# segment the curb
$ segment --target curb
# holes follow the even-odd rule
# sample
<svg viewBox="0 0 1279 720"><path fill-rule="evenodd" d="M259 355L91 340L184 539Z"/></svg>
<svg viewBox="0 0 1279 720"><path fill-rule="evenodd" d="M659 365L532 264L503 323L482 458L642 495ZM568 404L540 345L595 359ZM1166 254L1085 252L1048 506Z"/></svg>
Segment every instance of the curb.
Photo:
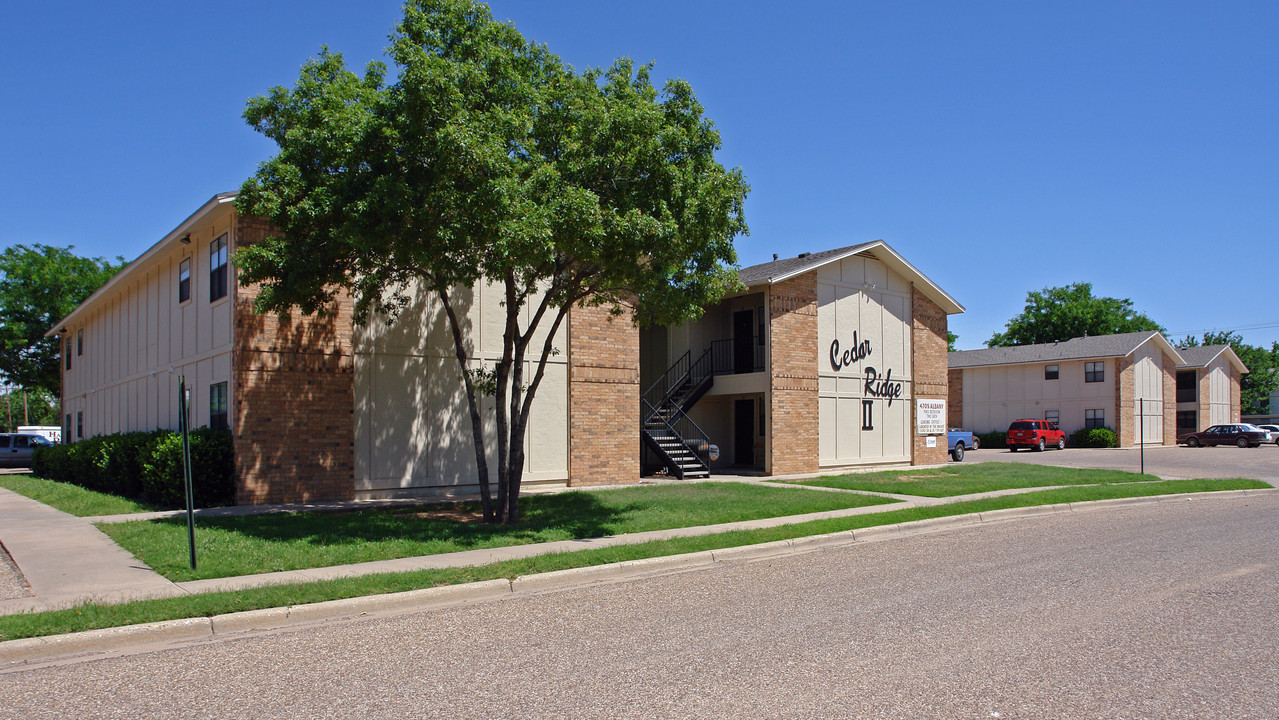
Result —
<svg viewBox="0 0 1279 720"><path fill-rule="evenodd" d="M157 646L206 642L220 636L230 638L371 616L378 616L508 598L520 594L539 593L690 570L728 562L747 562L831 548L1037 516L1191 500L1195 498L1224 498L1279 493L1279 488L1129 498L1017 508L907 522L764 543L635 560L501 579L265 609L0 642L0 673L19 670L25 667L112 653L140 652Z"/></svg>
<svg viewBox="0 0 1279 720"><path fill-rule="evenodd" d="M200 617L143 624L0 642L0 662L6 666L36 662L45 662L107 652L124 648L139 648L156 643L176 643L211 638L213 633L211 618Z"/></svg>

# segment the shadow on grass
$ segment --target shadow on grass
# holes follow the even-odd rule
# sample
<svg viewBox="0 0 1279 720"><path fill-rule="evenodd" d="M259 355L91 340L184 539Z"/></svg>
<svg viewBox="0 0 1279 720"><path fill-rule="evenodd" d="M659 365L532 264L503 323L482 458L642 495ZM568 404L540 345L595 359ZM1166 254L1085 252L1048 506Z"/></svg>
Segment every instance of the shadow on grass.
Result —
<svg viewBox="0 0 1279 720"><path fill-rule="evenodd" d="M557 495L521 499L521 521L514 525L488 524L481 522L478 503L466 503L398 510L375 509L332 513L286 513L198 519L197 527L211 528L268 541L304 542L316 546L358 545L390 539L409 542L446 542L461 548L492 546L492 539L501 538L512 544L542 542L548 530L577 540L619 533L625 520L647 508L643 503L608 504L600 502L595 493L570 492ZM186 527L185 517L175 517L154 522ZM474 521L455 518L475 516Z"/></svg>

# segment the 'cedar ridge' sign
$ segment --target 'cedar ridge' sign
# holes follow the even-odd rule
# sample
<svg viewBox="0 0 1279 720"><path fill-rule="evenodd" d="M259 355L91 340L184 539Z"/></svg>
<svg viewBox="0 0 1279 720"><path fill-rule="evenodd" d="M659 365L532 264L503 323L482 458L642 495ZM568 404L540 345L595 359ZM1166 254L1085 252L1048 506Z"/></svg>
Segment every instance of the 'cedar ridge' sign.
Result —
<svg viewBox="0 0 1279 720"><path fill-rule="evenodd" d="M830 362L833 370L839 371L865 359L873 353L870 340L859 340L858 332L854 331L851 346L841 351L838 339L833 340L830 349ZM901 396L904 384L891 381L892 369L888 369L882 378L873 366L865 366L864 394L869 397L887 398L890 407L893 400Z"/></svg>

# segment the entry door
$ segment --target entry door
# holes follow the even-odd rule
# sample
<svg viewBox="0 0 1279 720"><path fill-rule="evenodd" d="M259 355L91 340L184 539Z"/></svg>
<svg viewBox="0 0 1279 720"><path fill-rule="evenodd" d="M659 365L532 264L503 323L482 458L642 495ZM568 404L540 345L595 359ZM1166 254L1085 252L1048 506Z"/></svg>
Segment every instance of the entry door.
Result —
<svg viewBox="0 0 1279 720"><path fill-rule="evenodd" d="M738 466L754 467L754 457L753 452L755 435L754 431L755 399L739 399L734 402L734 420L735 453L734 464Z"/></svg>
<svg viewBox="0 0 1279 720"><path fill-rule="evenodd" d="M754 320L752 310L734 311L733 318L734 365L734 373L745 373L754 371L754 340L753 336Z"/></svg>

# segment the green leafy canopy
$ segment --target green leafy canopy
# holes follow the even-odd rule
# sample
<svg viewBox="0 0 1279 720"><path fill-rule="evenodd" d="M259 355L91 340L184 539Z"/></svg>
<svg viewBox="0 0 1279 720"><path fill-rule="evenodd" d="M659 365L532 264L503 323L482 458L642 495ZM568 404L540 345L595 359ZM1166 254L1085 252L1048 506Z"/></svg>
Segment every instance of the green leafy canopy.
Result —
<svg viewBox="0 0 1279 720"><path fill-rule="evenodd" d="M352 294L357 323L376 316L392 323L418 287L434 292L448 317L470 409L479 486L486 518L514 522L523 461L525 425L557 333L573 305L602 305L641 324L670 324L695 316L738 285L733 237L747 232L742 208L748 188L740 169L727 170L714 159L721 139L687 83L675 79L656 89L649 68L618 59L608 70L575 71L541 45L527 41L512 25L494 21L487 7L471 0L410 0L388 51L398 71L391 82L382 63L372 63L358 76L328 49L303 66L297 84L250 100L244 118L281 148L243 187L236 206L242 214L269 218L277 234L236 253L241 283L261 283L258 311L322 313L340 291ZM474 370L450 295L482 281L500 285L506 314L502 357L492 368ZM498 516L491 516L479 392L496 395ZM538 326L546 331L540 346L531 346ZM533 378L523 380L527 357Z"/></svg>
<svg viewBox="0 0 1279 720"><path fill-rule="evenodd" d="M1000 347L1065 341L1073 338L1145 331L1157 331L1164 332L1164 328L1144 314L1135 310L1129 298L1093 297L1091 283L1075 283L1069 285L1028 292L1024 311L1007 322L1005 332L994 334L987 342L987 347Z"/></svg>
<svg viewBox="0 0 1279 720"><path fill-rule="evenodd" d="M36 244L10 246L0 256L0 372L6 381L33 390L41 390L56 398L60 393L60 377L58 365L59 345L57 338L44 339L44 334L123 267L123 258L117 258L115 263L103 258L86 258L73 254L74 247L60 248Z"/></svg>
<svg viewBox="0 0 1279 720"><path fill-rule="evenodd" d="M740 170L726 170L713 159L721 139L685 81L669 81L660 92L650 83L650 69L621 59L606 71L575 72L543 46L526 41L511 25L494 22L485 6L465 0L411 1L388 49L399 75L388 85L386 66L372 62L360 77L346 68L341 55L326 50L305 65L294 89L278 88L249 102L245 120L281 147L243 187L238 206L242 213L270 218L279 235L237 254L244 282L264 282L258 309L320 311L341 287L353 291L360 320L373 311L392 317L407 301L405 289L416 280L444 289L512 275L521 289L541 285L557 306L586 299L619 307L635 298L638 321L668 323L691 317L735 285L733 236L747 231L742 210L747 187Z"/></svg>

